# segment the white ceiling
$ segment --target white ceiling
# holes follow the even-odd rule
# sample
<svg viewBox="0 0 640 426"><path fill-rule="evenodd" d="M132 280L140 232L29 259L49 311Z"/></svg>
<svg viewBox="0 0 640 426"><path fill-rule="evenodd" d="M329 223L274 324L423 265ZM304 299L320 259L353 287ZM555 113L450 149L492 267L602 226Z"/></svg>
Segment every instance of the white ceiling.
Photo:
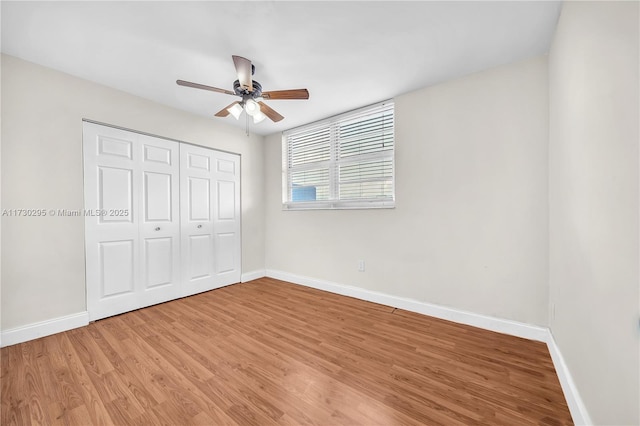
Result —
<svg viewBox="0 0 640 426"><path fill-rule="evenodd" d="M275 100L267 102L286 118L277 124L267 120L250 128L253 133L270 134L376 102L457 77L548 52L562 4L556 1L466 2L379 1L335 2L182 2L20 2L2 1L2 52L189 112L243 127L244 119L213 118L213 114L236 99L232 96L177 86L175 80L182 79L231 90L236 77L231 55L235 54L251 59L256 68L254 78L267 90L309 88L310 100Z"/></svg>

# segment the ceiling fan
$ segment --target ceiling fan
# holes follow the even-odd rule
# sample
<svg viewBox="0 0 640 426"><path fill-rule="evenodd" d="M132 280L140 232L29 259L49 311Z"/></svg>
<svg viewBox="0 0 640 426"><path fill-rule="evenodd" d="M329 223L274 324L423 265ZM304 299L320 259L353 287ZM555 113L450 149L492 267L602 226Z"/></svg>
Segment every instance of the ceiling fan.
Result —
<svg viewBox="0 0 640 426"><path fill-rule="evenodd" d="M308 99L309 95L308 89L300 89L269 91L263 92L262 87L260 83L251 79L255 71L255 66L248 59L234 55L232 57L237 73L238 78L233 85L233 91L228 90L182 80L177 80L178 85L238 96L242 98L240 101L235 101L214 115L217 117L225 117L231 114L238 120L243 110L253 118L254 123L259 123L267 117L275 123L285 118L262 101L267 100L285 100Z"/></svg>

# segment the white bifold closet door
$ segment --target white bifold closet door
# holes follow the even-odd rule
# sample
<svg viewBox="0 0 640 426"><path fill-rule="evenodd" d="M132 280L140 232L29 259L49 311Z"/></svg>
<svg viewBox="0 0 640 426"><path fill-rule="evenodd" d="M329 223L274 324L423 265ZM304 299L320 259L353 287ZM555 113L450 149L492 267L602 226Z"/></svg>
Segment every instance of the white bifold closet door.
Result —
<svg viewBox="0 0 640 426"><path fill-rule="evenodd" d="M85 122L83 128L85 197L85 225L87 304L90 320L94 320L237 282L240 278L239 160L237 155L223 153L133 132ZM203 158L208 158L210 173L206 184L212 191L203 191L204 181L190 182L191 165L181 172L181 164L201 165L196 157L189 161L191 151ZM204 244L204 239L210 239L211 245ZM227 185L234 184L232 194ZM190 206L181 205L187 199Z"/></svg>
<svg viewBox="0 0 640 426"><path fill-rule="evenodd" d="M182 225L181 232L183 261L182 280L185 296L240 281L240 181L238 156L195 146L183 144L180 152L181 194L181 211Z"/></svg>

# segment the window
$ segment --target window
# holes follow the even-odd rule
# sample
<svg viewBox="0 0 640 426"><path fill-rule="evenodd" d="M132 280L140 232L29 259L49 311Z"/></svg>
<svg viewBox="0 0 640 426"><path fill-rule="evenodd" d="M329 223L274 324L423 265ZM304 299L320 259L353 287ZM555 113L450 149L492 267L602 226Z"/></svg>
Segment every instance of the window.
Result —
<svg viewBox="0 0 640 426"><path fill-rule="evenodd" d="M387 101L284 132L283 137L283 208L288 209L390 208L394 206L394 105L392 101Z"/></svg>

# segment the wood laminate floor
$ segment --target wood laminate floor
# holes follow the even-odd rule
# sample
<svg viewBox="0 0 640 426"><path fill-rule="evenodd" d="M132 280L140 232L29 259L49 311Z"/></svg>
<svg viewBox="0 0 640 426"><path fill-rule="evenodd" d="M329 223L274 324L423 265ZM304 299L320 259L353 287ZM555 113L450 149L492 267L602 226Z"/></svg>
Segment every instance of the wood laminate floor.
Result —
<svg viewBox="0 0 640 426"><path fill-rule="evenodd" d="M545 344L483 330L266 278L247 283L239 284L94 322L88 326L1 349L1 425L195 424L212 425L236 424L345 425L571 424L571 417Z"/></svg>

